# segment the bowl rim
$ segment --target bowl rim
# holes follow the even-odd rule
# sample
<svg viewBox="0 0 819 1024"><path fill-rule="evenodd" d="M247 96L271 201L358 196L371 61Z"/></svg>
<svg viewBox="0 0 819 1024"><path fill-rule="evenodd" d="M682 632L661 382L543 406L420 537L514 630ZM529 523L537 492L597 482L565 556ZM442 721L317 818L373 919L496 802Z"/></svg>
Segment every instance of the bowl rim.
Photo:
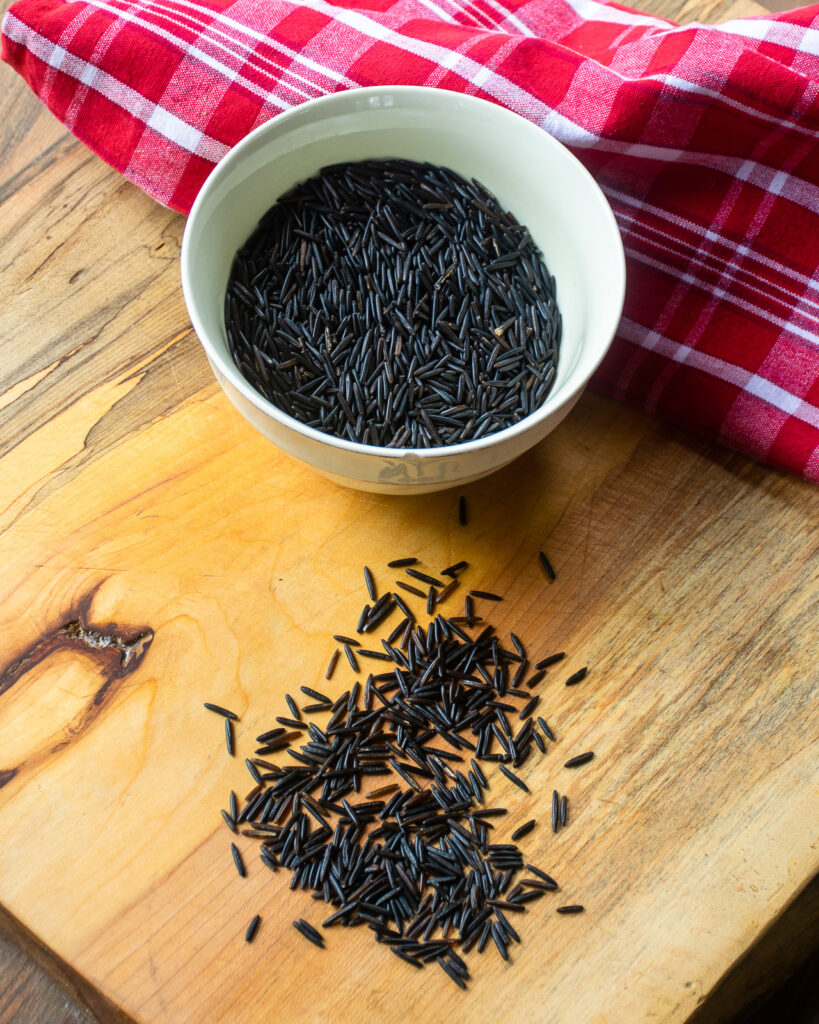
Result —
<svg viewBox="0 0 819 1024"><path fill-rule="evenodd" d="M342 90L310 99L276 115L251 131L232 147L213 169L198 193L188 215L183 234L180 259L183 296L197 337L211 363L258 410L287 428L315 442L347 453L381 458L430 460L486 450L525 433L575 399L584 388L606 355L621 317L625 296L626 273L624 248L615 216L602 190L590 173L568 148L545 129L498 103L449 89L412 85L379 85ZM304 117L306 110L341 105L349 101L351 92L362 98L378 95L424 95L440 103L457 102L492 109L494 115L514 119L524 130L536 132L547 146L552 146L590 186L602 220L606 223L613 239L612 320L611 336L595 359L589 372L580 376L570 387L555 394L550 393L540 407L510 426L479 438L448 445L420 448L395 448L354 442L322 431L303 423L268 400L247 381L232 361L225 358L212 342L200 316L194 294L191 240L197 222L223 178L241 161L246 150L267 133L281 131L289 120Z"/></svg>

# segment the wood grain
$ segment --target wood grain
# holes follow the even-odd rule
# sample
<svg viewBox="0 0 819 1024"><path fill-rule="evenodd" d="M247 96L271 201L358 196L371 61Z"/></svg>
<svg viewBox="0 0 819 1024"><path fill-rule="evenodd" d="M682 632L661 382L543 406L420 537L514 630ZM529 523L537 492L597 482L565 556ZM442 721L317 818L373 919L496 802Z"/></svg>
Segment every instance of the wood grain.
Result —
<svg viewBox="0 0 819 1024"><path fill-rule="evenodd" d="M19 1022L37 1021L41 1024L95 1024L92 1017L87 1014L60 988L26 956L20 948L10 940L0 936L0 1015L0 1021Z"/></svg>
<svg viewBox="0 0 819 1024"><path fill-rule="evenodd" d="M29 930L0 905L0 939L2 946L0 957L0 978L8 981L3 987L6 997L0 997L0 1019L5 1024L72 1024L130 1024L131 1019L51 949L47 947Z"/></svg>
<svg viewBox="0 0 819 1024"><path fill-rule="evenodd" d="M819 1010L819 876L815 876L783 913L772 922L757 942L733 967L689 1020L689 1024L709 1024L736 1019L739 1024L739 1011L744 1009L740 1024L767 1024L778 1019L793 1024L815 1024Z"/></svg>
<svg viewBox="0 0 819 1024"><path fill-rule="evenodd" d="M816 493L809 486L590 393L556 435L510 468L468 488L470 527L457 526L456 494L399 500L342 490L279 454L239 419L216 386L187 320L177 277L182 220L148 200L68 137L7 72L0 225L7 302L0 311L0 559L0 719L5 737L0 752L0 900L9 913L98 993L139 1022L257 1021L282 1007L305 1021L370 1019L607 1021L686 1020L816 875ZM507 968L486 954L465 997L437 972L416 976L361 934L332 934L325 954L306 947L288 923L302 913L317 922L312 903L258 866L248 841L249 879L236 878L219 812L230 788L250 787L243 766L224 754L219 723L200 708L203 699L227 703L241 713L240 754L281 709L284 690L321 679L333 631L352 628L363 598L360 568L365 561L386 581L384 562L407 549L436 565L469 558L473 584L507 594L494 619L538 650L569 650L566 673L588 662L593 670L583 686L568 691L554 673L543 696L559 738L552 755L527 769L530 798L492 776L492 790L521 819L546 816L543 797L555 785L572 798L572 826L556 837L541 827L524 842L527 853L559 876L565 896L588 905L585 918L561 919L542 903L518 927L525 942ZM670 4L654 11L673 18L714 17L716 9ZM580 774L561 768L565 757L592 746L598 758ZM545 546L559 571L558 583L546 586L534 560ZM259 911L264 921L253 947L241 943L246 922ZM719 14L753 13L757 5L742 0ZM144 637L126 665L119 647Z"/></svg>

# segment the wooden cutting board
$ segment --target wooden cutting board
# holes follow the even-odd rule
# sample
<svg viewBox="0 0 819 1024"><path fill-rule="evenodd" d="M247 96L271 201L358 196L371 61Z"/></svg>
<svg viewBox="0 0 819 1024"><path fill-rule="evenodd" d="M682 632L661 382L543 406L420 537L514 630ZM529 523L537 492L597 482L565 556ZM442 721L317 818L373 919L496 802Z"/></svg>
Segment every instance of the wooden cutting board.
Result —
<svg viewBox="0 0 819 1024"><path fill-rule="evenodd" d="M6 299L0 318L5 357L0 368L0 894L6 927L29 935L91 993L102 1017L146 1022L369 1021L682 1022L799 894L817 871L816 489L591 393L553 436L513 466L466 489L469 525L458 525L457 492L404 500L345 491L281 455L240 419L217 388L187 321L177 276L182 219L155 205L72 140L6 73L0 112L5 145L0 187L0 218ZM491 797L511 809L498 838L532 816L539 827L521 842L528 858L557 876L562 891L514 920L523 941L506 965L492 952L469 957L474 979L463 994L436 968L419 973L394 959L363 930L330 930L325 952L311 947L289 925L296 916L320 923L320 907L259 864L253 840L241 840L249 877L237 877L219 809L252 785L242 760L301 683L340 692L354 677L343 661L330 684L322 683L334 632L352 630L364 601L363 564L386 586L394 579L385 562L408 553L434 569L467 558L469 584L506 595L488 614L501 631L515 630L534 653L563 649L570 655L543 683L543 706L559 738L547 755L526 765L527 796L491 771ZM239 712L237 758L226 755L221 720L201 708L206 699ZM548 822L553 787L570 796L571 824L554 836ZM590 748L597 758L579 772L562 768L565 759ZM537 550L547 549L559 578L550 585L537 565ZM583 902L585 915L561 918L553 910L561 902ZM256 912L263 920L254 944L243 943L244 928ZM588 663L589 678L567 690L564 677ZM730 13L758 13L749 2Z"/></svg>

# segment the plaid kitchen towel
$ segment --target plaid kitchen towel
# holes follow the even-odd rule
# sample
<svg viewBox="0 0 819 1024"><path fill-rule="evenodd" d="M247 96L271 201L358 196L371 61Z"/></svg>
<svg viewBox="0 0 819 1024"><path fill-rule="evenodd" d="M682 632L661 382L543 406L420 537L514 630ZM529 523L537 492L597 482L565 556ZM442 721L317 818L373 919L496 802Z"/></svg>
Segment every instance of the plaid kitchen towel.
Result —
<svg viewBox="0 0 819 1024"><path fill-rule="evenodd" d="M683 27L612 4L581 0L17 0L2 22L2 55L60 120L82 141L151 196L185 214L215 163L247 132L283 110L323 93L376 84L416 84L466 92L502 104L543 127L572 149L599 182L619 222L627 257L627 297L615 342L592 385L798 475L819 479L819 5L776 16Z"/></svg>

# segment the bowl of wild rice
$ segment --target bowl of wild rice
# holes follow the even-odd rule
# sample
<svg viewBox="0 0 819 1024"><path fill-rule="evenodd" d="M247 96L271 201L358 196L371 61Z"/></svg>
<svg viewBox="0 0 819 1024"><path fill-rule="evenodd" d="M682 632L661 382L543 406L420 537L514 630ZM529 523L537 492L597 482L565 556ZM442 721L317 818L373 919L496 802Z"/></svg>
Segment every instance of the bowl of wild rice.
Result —
<svg viewBox="0 0 819 1024"><path fill-rule="evenodd" d="M568 414L611 343L622 309L625 281L623 247L612 212L595 181L568 150L536 125L492 103L445 90L399 86L358 89L310 100L252 131L217 166L196 198L184 234L181 262L183 289L191 320L221 387L242 415L277 446L338 482L360 489L397 494L422 493L462 485L504 466L543 439Z"/></svg>

